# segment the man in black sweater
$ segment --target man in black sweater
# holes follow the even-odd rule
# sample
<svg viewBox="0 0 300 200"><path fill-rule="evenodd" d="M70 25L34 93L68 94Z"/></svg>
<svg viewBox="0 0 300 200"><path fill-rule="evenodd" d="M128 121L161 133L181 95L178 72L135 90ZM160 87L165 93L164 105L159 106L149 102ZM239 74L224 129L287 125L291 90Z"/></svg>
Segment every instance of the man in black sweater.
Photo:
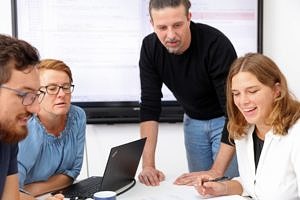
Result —
<svg viewBox="0 0 300 200"><path fill-rule="evenodd" d="M141 126L141 137L148 137L143 155L143 169L139 176L139 180L146 185L158 185L160 181L164 180L164 174L160 171L156 169L154 156L158 132L158 124L161 108L161 102L162 94L161 90L163 82L170 89L184 110L184 128L185 144L189 169L190 172L209 170L213 163L219 150L222 133L227 137L225 102L225 84L227 75L231 64L236 57L236 53L233 46L226 36L216 29L207 25L192 22L189 10L191 5L189 0L150 0L149 5L149 11L154 32L144 38L141 50L139 64L140 68L141 90L141 110L140 114ZM225 150L225 157L220 158L230 161L235 149L228 144L222 143L221 148ZM234 165L229 175L234 176L238 175L236 161L232 163ZM186 184L181 182L178 179L178 184ZM222 170L228 166L221 166ZM221 161L218 155L218 161Z"/></svg>

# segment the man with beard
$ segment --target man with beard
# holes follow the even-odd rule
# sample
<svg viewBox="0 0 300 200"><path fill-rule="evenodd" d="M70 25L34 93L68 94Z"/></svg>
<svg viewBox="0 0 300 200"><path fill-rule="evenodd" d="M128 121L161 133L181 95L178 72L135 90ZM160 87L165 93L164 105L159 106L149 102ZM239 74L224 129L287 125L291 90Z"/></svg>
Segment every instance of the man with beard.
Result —
<svg viewBox="0 0 300 200"><path fill-rule="evenodd" d="M40 85L38 72L35 66L39 61L38 51L25 41L0 34L0 106L1 104L0 113L0 199L5 200L20 200L20 194L18 188L17 162L18 142L27 136L27 121L32 114L39 112L39 103L43 98L45 92L39 91ZM27 199L33 199L33 197L27 196Z"/></svg>
<svg viewBox="0 0 300 200"><path fill-rule="evenodd" d="M148 137L143 154L143 169L139 176L140 182L153 186L158 185L165 177L164 173L156 167L155 158L156 145L158 140L159 120L161 110L162 86L163 82L168 87L184 110L183 124L184 134L184 139L189 171L193 172L209 170L214 162L222 164L224 159L230 161L235 149L228 143L221 141L222 133L227 140L226 110L225 103L226 99L225 90L226 79L231 63L236 59L236 53L234 47L226 36L218 30L210 26L192 21L190 9L191 5L190 0L149 0L149 11L150 19L154 32L145 37L142 44L139 63L141 88L140 119L140 131L142 137ZM238 175L237 164L234 158L225 175L232 177ZM185 179L186 174L178 178L175 184L182 184L193 183ZM220 149L221 154L217 155Z"/></svg>

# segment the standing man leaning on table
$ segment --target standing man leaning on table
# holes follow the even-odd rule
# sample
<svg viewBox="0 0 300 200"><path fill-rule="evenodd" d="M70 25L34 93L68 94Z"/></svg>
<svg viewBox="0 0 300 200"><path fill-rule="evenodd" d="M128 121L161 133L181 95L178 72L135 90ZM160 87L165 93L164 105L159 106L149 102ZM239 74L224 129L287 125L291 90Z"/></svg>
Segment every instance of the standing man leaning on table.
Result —
<svg viewBox="0 0 300 200"><path fill-rule="evenodd" d="M159 185L159 182L164 180L164 174L156 168L155 161L155 153L158 131L158 122L161 110L161 101L162 95L161 88L163 83L171 90L178 101L184 109L184 130L186 153L190 172L210 169L219 149L222 132L227 137L225 110L225 81L231 64L236 57L236 53L233 46L226 36L218 30L205 24L195 23L191 21L191 14L189 11L191 4L189 0L150 0L149 5L149 11L154 32L143 39L141 50L139 63L140 67L141 91L141 122L140 129L142 137L148 137L143 155L143 167L142 171L139 175L139 180L146 185ZM238 174L236 161L234 158L229 171L229 176L235 176ZM228 158L234 152L229 144L221 144L222 152L230 151L230 155L225 154Z"/></svg>
<svg viewBox="0 0 300 200"><path fill-rule="evenodd" d="M1 35L0 33L0 106L1 104L0 113L0 199L5 200L33 199L33 197L24 194L20 196L18 184L18 171L17 164L18 142L27 136L27 121L32 114L39 112L39 103L43 98L45 93L39 90L40 86L38 71L35 66L39 61L39 56L37 50L25 41L16 39L9 36ZM48 197L54 200L63 199L63 195L60 195L56 197Z"/></svg>

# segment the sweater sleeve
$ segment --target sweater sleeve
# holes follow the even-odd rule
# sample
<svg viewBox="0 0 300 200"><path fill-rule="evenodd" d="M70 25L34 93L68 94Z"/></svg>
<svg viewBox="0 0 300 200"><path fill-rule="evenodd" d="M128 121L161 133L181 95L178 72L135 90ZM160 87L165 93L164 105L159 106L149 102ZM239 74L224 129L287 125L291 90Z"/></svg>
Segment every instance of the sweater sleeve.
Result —
<svg viewBox="0 0 300 200"><path fill-rule="evenodd" d="M141 49L139 65L140 69L141 98L140 107L140 118L141 122L151 120L158 121L160 116L161 108L161 102L162 94L161 89L162 85L162 81L157 72L154 65L152 60L154 56L150 53L154 51L154 47L150 45L153 39L148 36L143 41Z"/></svg>
<svg viewBox="0 0 300 200"><path fill-rule="evenodd" d="M16 144L12 144L11 147L10 157L10 161L7 175L10 175L18 173L17 164L17 159L18 149L18 145Z"/></svg>

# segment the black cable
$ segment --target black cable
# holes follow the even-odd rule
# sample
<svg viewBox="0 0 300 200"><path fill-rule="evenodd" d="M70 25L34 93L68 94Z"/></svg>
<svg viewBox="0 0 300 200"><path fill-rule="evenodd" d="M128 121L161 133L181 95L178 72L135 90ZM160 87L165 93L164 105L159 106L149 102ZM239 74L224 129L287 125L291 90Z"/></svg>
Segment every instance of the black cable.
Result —
<svg viewBox="0 0 300 200"><path fill-rule="evenodd" d="M127 188L124 190L117 193L117 197L118 196L126 192L132 188L136 183L136 181L137 180L133 179L132 185L131 185Z"/></svg>

